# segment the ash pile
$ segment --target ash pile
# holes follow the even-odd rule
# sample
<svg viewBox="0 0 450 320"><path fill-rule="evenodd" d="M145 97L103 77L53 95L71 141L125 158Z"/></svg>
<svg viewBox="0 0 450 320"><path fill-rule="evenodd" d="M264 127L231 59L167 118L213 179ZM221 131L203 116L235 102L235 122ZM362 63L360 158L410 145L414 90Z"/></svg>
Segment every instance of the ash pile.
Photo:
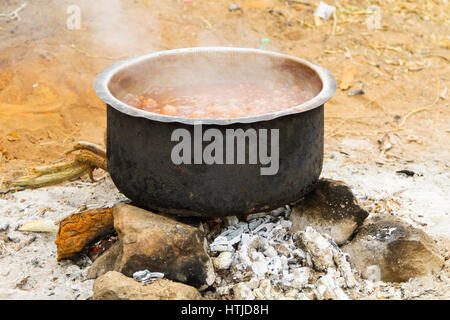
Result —
<svg viewBox="0 0 450 320"><path fill-rule="evenodd" d="M444 265L444 261L434 241L427 234L392 215L372 216L362 208L349 187L343 182L324 179L317 184L315 189L295 205L275 210L267 214L248 215L243 222L233 216L223 219L224 227L217 227L208 234L209 250L216 272L215 291L208 294L213 298L238 299L316 299L320 300L333 299L404 299L409 297L406 291L408 281L417 277L439 273Z"/></svg>
<svg viewBox="0 0 450 320"><path fill-rule="evenodd" d="M292 222L288 220L291 213L291 207L277 209L268 215L256 214L247 216L246 221L240 221L235 217L224 218L228 226L216 237L212 237L209 247L216 271L215 290L211 295L215 298L244 299L249 300L260 299L348 299L351 292L358 284L355 278L355 273L352 269L345 253L341 251L332 238L326 235L322 235L312 227L306 227L304 231L291 233Z"/></svg>

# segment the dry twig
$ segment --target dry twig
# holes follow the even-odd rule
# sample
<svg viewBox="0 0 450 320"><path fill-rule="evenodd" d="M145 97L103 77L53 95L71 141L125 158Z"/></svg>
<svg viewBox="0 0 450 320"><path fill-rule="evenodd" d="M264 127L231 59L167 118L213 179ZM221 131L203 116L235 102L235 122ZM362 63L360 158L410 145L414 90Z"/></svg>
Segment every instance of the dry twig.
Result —
<svg viewBox="0 0 450 320"><path fill-rule="evenodd" d="M403 118L400 124L399 123L399 127L402 127L406 121L411 115L416 114L421 112L426 111L430 109L439 101L440 95L440 89L438 89L438 93L436 97L432 103L430 105L423 107L418 108L411 111L406 114Z"/></svg>
<svg viewBox="0 0 450 320"><path fill-rule="evenodd" d="M0 13L0 18L5 18L11 20L15 20L16 18L19 22L21 19L19 15L19 12L25 8L28 4L29 3L25 2L18 8L9 13Z"/></svg>

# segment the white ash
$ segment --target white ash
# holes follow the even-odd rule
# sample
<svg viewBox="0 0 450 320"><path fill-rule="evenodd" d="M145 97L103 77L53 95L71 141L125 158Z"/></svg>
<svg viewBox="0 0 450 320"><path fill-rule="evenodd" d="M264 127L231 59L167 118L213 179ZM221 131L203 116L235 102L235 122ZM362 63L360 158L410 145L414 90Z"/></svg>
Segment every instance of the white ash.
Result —
<svg viewBox="0 0 450 320"><path fill-rule="evenodd" d="M152 283L156 280L160 278L164 278L164 274L163 273L155 272L151 272L148 270L141 270L143 271L138 271L133 274L133 278L137 281L143 284L148 284Z"/></svg>
<svg viewBox="0 0 450 320"><path fill-rule="evenodd" d="M214 284L216 298L255 299L349 299L367 292L367 288L371 285L370 281L360 281L358 275L352 270L346 254L342 252L330 236L321 234L310 226L295 234L290 234L291 222L286 219L290 212L290 207L275 210L267 214L255 214L247 216L246 221L239 221L233 218L228 218L221 232L211 240L209 247L216 271L219 275Z"/></svg>

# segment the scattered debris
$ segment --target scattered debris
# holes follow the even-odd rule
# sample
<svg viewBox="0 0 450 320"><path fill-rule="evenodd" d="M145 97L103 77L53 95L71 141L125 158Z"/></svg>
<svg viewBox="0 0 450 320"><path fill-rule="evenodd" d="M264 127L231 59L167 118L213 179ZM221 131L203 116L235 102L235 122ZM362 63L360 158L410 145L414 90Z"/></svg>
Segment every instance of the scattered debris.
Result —
<svg viewBox="0 0 450 320"><path fill-rule="evenodd" d="M107 171L106 158L106 151L101 147L88 142L81 141L65 154L68 154L77 151L81 151L76 156L74 160L65 161L48 166L32 168L30 169L31 174L20 178L11 185L12 188L38 188L46 186L58 184L64 182L89 174L92 181L95 181L92 174L95 169L100 168Z"/></svg>
<svg viewBox="0 0 450 320"><path fill-rule="evenodd" d="M413 171L409 170L404 169L406 170L400 170L395 172L398 174L400 174L408 177L412 177L416 175L417 174Z"/></svg>
<svg viewBox="0 0 450 320"><path fill-rule="evenodd" d="M446 100L447 98L447 88L448 87L444 88L445 89L441 92L440 97L442 100Z"/></svg>
<svg viewBox="0 0 450 320"><path fill-rule="evenodd" d="M419 143L417 144L422 144L423 142L420 138L414 135L408 135L407 140L409 143L414 142Z"/></svg>
<svg viewBox="0 0 450 320"><path fill-rule="evenodd" d="M138 271L133 274L133 279L134 279L139 282L144 284L148 284L152 283L158 279L164 278L164 273L156 272L151 272L148 270L144 270L142 271Z"/></svg>
<svg viewBox="0 0 450 320"><path fill-rule="evenodd" d="M36 232L53 233L57 233L59 228L58 227L58 226L54 224L54 221L48 220L35 220L24 223L18 229L19 231L26 232Z"/></svg>
<svg viewBox="0 0 450 320"><path fill-rule="evenodd" d="M6 18L10 20L16 20L21 21L21 17L19 15L20 11L21 11L29 4L26 2L19 7L11 12L6 14L4 13L0 13L0 18Z"/></svg>
<svg viewBox="0 0 450 320"><path fill-rule="evenodd" d="M365 93L365 89L363 88L358 88L360 89L350 90L348 93L349 96L362 95L366 94Z"/></svg>
<svg viewBox="0 0 450 320"><path fill-rule="evenodd" d="M19 251L31 244L35 241L36 241L37 237L36 236L32 236L32 237L25 241L24 241L18 245L15 249L15 251Z"/></svg>
<svg viewBox="0 0 450 320"><path fill-rule="evenodd" d="M22 279L16 284L16 288L23 290L32 290L35 286L35 281L32 280L29 275L24 275Z"/></svg>
<svg viewBox="0 0 450 320"><path fill-rule="evenodd" d="M378 140L379 146L380 152L381 150L381 155L384 155L385 153L393 148L393 144L391 143L391 139L389 134L387 133L383 135L382 139Z"/></svg>
<svg viewBox="0 0 450 320"><path fill-rule="evenodd" d="M374 30L378 30L382 28L381 23L381 9L379 6L375 5L371 5L367 7L367 12L370 14L366 20L366 24L369 30L373 31Z"/></svg>
<svg viewBox="0 0 450 320"><path fill-rule="evenodd" d="M335 6L331 6L321 1L320 2L317 8L314 13L315 18L316 17L319 17L326 20L329 20L335 10Z"/></svg>

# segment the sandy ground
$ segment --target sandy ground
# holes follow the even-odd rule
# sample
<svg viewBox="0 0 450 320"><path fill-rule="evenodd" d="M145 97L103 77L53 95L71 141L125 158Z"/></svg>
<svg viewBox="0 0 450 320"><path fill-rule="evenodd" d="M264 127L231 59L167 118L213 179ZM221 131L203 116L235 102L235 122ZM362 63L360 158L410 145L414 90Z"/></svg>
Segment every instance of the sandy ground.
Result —
<svg viewBox="0 0 450 320"><path fill-rule="evenodd" d="M318 1L287 2L276 0L258 1L194 0L188 6L180 0L160 1L143 0L139 1L101 0L92 1L32 1L19 13L21 19L0 18L0 189L7 188L8 183L26 172L27 167L61 160L64 151L80 139L102 144L106 125L104 104L95 96L92 86L96 74L114 61L159 50L195 46L220 45L259 48L263 37L270 40L264 48L306 58L331 70L340 85L346 68L355 67L355 77L349 89L365 88L365 95L349 96L347 90L339 90L326 106L325 123L326 156L322 176L346 181L371 214L395 214L423 229L435 238L448 260L450 227L448 190L450 186L448 141L450 132L448 107L449 73L450 9L446 1L411 2L407 1L337 1L337 20L324 21L320 26L314 24L313 13ZM88 204L92 208L110 204L120 197L111 182L107 179L94 185L79 181L60 186L0 196L0 228L9 223L9 230L0 233L0 237L11 237L0 250L8 252L0 258L0 298L85 299L91 295L92 282L83 280L86 267L80 268L67 262L56 263L55 234L21 234L14 229L23 222L39 218L58 219ZM448 298L448 269L438 276L412 283L410 289L419 297ZM80 5L82 21L80 30L67 30L67 7L74 3ZM367 26L369 4L381 7L381 29L369 30ZM0 3L0 13L9 13L26 1L10 0ZM393 147L382 152L378 142L387 134ZM405 178L395 172L409 168L420 175ZM245 8L241 11L228 12L230 3L239 3Z"/></svg>
<svg viewBox="0 0 450 320"><path fill-rule="evenodd" d="M0 203L2 220L1 226L9 225L7 232L0 232L0 237L12 239L4 244L6 250L0 258L0 274L2 281L0 288L0 299L88 299L92 294L93 280L86 281L85 274L90 261L80 261L79 266L70 261L57 262L56 246L54 242L57 234L46 234L24 233L14 230L26 221L38 219L47 219L56 221L76 212L81 208L98 208L112 204L124 198L119 193L109 177L97 183L93 184L81 182L74 182L64 186L58 186L21 192L2 197ZM20 249L22 245L26 244L35 237L34 241Z"/></svg>

